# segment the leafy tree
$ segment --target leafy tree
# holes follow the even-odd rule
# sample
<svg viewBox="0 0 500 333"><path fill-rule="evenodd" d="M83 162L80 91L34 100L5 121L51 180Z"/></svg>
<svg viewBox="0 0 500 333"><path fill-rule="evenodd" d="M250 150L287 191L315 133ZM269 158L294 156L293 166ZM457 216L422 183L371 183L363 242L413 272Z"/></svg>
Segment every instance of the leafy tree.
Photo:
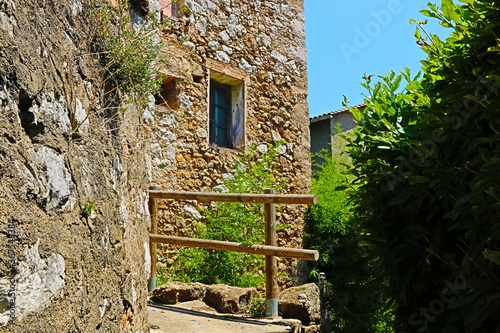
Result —
<svg viewBox="0 0 500 333"><path fill-rule="evenodd" d="M365 111L352 110L360 126L348 146L354 166L352 170L356 191L352 196L358 222L367 228L371 254L381 278L388 280L388 291L395 302L396 330L411 332L500 332L498 317L500 310L500 222L500 7L498 1L466 0L459 6L450 0L443 0L440 8L431 4L421 13L441 21L442 25L451 29L451 35L445 41L423 30L424 22L418 22L417 40L427 54L421 77L412 78L408 69L399 75L390 73L374 84L370 75L363 84L368 90ZM403 81L407 82L403 93L398 92Z"/></svg>
<svg viewBox="0 0 500 333"><path fill-rule="evenodd" d="M318 203L310 207L307 213L307 239L308 247L318 250L321 255L312 275L317 277L319 272L325 272L327 279L327 291L328 309L334 332L393 332L387 326L387 306L383 302L381 281L374 278L370 261L367 255L367 248L362 239L363 229L356 220L351 218L353 207L349 200L348 190L353 190L346 187L348 180L353 176L346 175L346 171L351 167L349 157L343 152L346 142L340 135L335 135L332 150L320 152L318 160L323 161L315 165L315 173L312 182L312 193L318 197Z"/></svg>

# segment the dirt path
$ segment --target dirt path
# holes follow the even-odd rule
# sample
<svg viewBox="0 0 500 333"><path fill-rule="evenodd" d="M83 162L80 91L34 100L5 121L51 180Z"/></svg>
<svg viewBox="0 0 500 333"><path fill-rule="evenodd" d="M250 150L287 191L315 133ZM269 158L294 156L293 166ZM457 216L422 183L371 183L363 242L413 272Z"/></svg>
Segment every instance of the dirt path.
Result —
<svg viewBox="0 0 500 333"><path fill-rule="evenodd" d="M285 333L294 331L288 322L280 320L256 319L247 317L240 315L228 315L216 313L214 310L201 301L194 301L179 303L175 305L169 305L158 303L150 302L148 304L148 315L151 333L217 333L221 332L256 333Z"/></svg>

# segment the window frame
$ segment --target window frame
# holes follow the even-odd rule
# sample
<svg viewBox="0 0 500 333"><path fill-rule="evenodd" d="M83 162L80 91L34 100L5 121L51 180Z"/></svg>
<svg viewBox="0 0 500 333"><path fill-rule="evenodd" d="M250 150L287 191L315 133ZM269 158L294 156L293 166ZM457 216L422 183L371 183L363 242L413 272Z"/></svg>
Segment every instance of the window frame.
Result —
<svg viewBox="0 0 500 333"><path fill-rule="evenodd" d="M210 138L211 127L210 122L211 109L210 104L210 91L211 82L213 81L231 86L231 105L230 142L230 147L220 147L223 148L229 148L235 150L239 150L244 149L247 141L246 135L247 133L247 91L250 81L248 73L238 67L233 66L211 58L205 58L208 77L206 87L206 125L207 133L206 140L207 144L217 147Z"/></svg>
<svg viewBox="0 0 500 333"><path fill-rule="evenodd" d="M210 81L209 107L210 108L209 119L209 139L211 144L221 147L229 148L233 148L232 137L232 91L233 87L231 85L222 83L212 79ZM216 122L217 118L218 118L216 113L219 108L224 108L226 113L224 118L226 123L225 126ZM216 98L216 94L221 91L225 100L225 106L215 104ZM225 138L216 137L217 128L224 129L225 131Z"/></svg>

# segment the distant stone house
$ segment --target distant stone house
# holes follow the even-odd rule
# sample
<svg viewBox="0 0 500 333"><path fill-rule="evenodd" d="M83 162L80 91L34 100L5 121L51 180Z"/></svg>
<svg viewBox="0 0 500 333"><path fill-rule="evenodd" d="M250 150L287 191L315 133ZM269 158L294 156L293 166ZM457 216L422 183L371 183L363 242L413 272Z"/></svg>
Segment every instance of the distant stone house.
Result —
<svg viewBox="0 0 500 333"><path fill-rule="evenodd" d="M161 93L156 97L156 110L147 116L153 138L151 145L152 182L164 190L209 192L217 190L234 168L235 157L247 146L255 145L260 152L280 142L279 154L280 171L289 185L285 193L310 193L310 146L307 95L306 55L303 0L186 0L169 1L161 0L162 19L170 21L161 36L166 42L163 52L164 58L160 64L163 81ZM163 201L160 206L167 209L160 211L160 233L174 235L190 235L192 223L200 220L200 205L195 202ZM302 247L303 206L288 206L281 209L279 224L288 226L278 234L278 246ZM164 247L166 257L175 255L175 248ZM296 271L291 275L298 276Z"/></svg>
<svg viewBox="0 0 500 333"><path fill-rule="evenodd" d="M326 113L310 118L310 126L309 124L311 139L311 153L314 154L326 149L327 150L332 149L333 137L337 133L337 129L339 125L342 132L345 132L353 129L357 125L351 112L346 108ZM364 109L365 105L358 105L357 108Z"/></svg>

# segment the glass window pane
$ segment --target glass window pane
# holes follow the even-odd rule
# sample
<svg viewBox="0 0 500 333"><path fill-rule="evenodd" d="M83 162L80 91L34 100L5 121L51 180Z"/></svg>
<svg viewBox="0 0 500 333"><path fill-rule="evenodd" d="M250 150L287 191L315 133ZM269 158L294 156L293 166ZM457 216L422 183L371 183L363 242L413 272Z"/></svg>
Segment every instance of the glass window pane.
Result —
<svg viewBox="0 0 500 333"><path fill-rule="evenodd" d="M210 83L210 140L212 144L224 147L231 147L231 140L229 135L231 130L231 92L232 86L224 84L211 80Z"/></svg>
<svg viewBox="0 0 500 333"><path fill-rule="evenodd" d="M227 97L226 90L218 87L215 90L215 105L226 107L227 107Z"/></svg>
<svg viewBox="0 0 500 333"><path fill-rule="evenodd" d="M227 130L216 126L214 129L215 131L215 136L214 140L216 145L226 147L228 146L227 137Z"/></svg>
<svg viewBox="0 0 500 333"><path fill-rule="evenodd" d="M214 119L215 124L221 126L227 126L227 111L225 108L217 106L215 106Z"/></svg>

